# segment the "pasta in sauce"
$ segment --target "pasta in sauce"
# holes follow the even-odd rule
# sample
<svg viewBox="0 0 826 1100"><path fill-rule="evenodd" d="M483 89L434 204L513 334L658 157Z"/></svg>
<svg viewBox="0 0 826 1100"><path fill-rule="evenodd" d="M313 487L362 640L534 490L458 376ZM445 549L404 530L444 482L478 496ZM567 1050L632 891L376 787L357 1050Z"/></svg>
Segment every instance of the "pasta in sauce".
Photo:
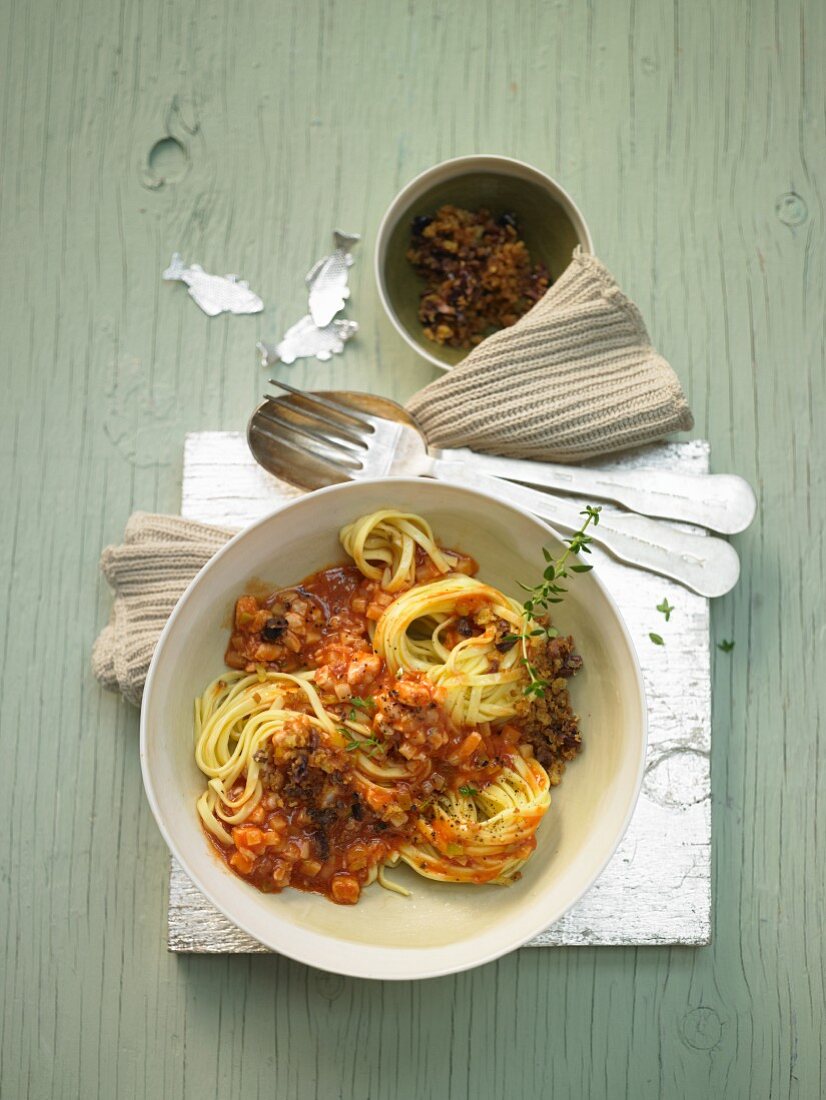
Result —
<svg viewBox="0 0 826 1100"><path fill-rule="evenodd" d="M357 902L363 888L375 881L403 895L409 892L384 872L402 861L427 878L450 882L510 884L534 850L536 829L550 804L550 790L580 748L578 723L570 708L566 681L581 665L570 638L539 641L527 635L522 605L475 578L477 564L466 555L440 547L424 518L388 509L359 518L342 530L339 539L351 563L332 566L263 599L247 594L238 599L225 661L230 669L208 687L195 704L196 762L207 782L196 807L209 838L232 870L263 892L278 892L286 886L319 893L343 905ZM525 695L525 654L550 677L546 697L538 701Z"/></svg>

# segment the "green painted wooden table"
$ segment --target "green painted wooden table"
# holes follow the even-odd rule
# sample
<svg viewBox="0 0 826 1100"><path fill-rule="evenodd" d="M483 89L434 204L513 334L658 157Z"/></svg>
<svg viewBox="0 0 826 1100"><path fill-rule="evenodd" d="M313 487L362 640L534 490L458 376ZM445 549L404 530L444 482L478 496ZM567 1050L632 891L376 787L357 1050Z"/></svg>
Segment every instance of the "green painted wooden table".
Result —
<svg viewBox="0 0 826 1100"><path fill-rule="evenodd" d="M6 825L2 841L2 1096L7 1097L434 1097L819 1097L826 1087L822 1054L824 877L823 598L826 443L824 345L824 66L826 10L820 0L581 0L486 2L130 0L0 0L0 261L3 654L2 725ZM352 286L361 335L341 359L291 368L299 384L356 385L403 398L432 377L379 313L369 258L380 213L403 182L442 157L478 151L517 155L555 174L582 204L600 255L643 309L657 343L682 377L717 470L739 470L756 484L760 519L737 543L745 565L738 589L713 607L714 636L736 639L734 652L714 654L715 945L707 949L526 949L470 974L416 985L381 985L329 976L276 957L169 957L165 945L167 853L142 796L135 711L92 681L88 650L110 604L95 565L101 545L118 539L132 508L172 510L178 506L184 431L242 427L262 384L252 345L277 335L304 310L301 277L336 225L365 232ZM239 270L269 303L261 317L208 319L160 274L174 248L214 270Z"/></svg>

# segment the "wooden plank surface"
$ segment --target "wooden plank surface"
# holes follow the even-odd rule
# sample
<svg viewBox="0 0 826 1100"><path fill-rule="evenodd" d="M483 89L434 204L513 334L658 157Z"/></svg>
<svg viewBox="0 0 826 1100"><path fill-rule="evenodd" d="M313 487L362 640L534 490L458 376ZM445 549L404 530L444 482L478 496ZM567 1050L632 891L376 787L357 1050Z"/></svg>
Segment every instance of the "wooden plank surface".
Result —
<svg viewBox="0 0 826 1100"><path fill-rule="evenodd" d="M1 0L0 14L0 323L4 391L0 412L4 684L0 701L7 821L0 844L2 975L0 1089L5 1097L417 1097L818 1097L826 1091L822 1044L824 981L823 595L826 444L824 346L825 10L821 0L506 0L446 5L433 0L189 1ZM379 217L399 186L419 170L449 155L477 151L512 153L552 172L579 200L602 258L641 307L656 343L681 376L718 470L735 469L754 480L762 511L753 529L736 540L745 565L739 589L713 607L713 635L737 640L730 656L715 651L712 767L715 883L714 946L697 949L572 948L521 952L460 977L394 987L330 977L277 957L169 958L165 946L167 854L140 790L136 712L98 689L89 672L89 647L110 606L95 564L101 545L119 538L132 508L176 509L185 431L242 428L262 385L253 342L275 337L304 310L301 277L336 225L364 232L350 310L363 327L342 358L283 369L301 385L358 386L403 398L432 376L380 315L369 259ZM239 271L268 302L262 316L210 320L160 274L174 248L211 269Z"/></svg>
<svg viewBox="0 0 826 1100"><path fill-rule="evenodd" d="M570 912L530 942L529 946L707 944L711 934L710 726L711 722L709 600L662 578L619 563L595 546L590 561L617 602L639 656L648 707L648 750L642 790L629 829L600 878ZM296 488L268 474L254 461L242 432L211 432L188 433L185 446L181 512L186 518L233 529L252 523L298 495ZM259 952L267 950L225 918L195 886L175 859L171 859L168 940L170 951L212 953ZM706 440L643 447L614 459L603 458L603 466L623 469L667 469L695 475L709 472L709 446ZM667 627L655 609L664 597L678 609ZM667 644L658 648L649 639L651 629L663 630ZM589 730L582 728L587 749ZM617 509L605 503L606 513Z"/></svg>

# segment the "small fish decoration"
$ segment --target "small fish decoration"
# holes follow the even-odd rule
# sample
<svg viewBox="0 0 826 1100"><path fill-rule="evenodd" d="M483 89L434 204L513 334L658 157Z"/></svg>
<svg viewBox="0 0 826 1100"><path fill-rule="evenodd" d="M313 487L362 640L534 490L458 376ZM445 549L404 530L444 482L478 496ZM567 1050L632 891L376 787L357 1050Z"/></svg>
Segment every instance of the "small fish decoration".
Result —
<svg viewBox="0 0 826 1100"><path fill-rule="evenodd" d="M352 250L361 238L359 234L348 234L335 230L333 234L335 247L333 252L319 260L304 278L308 291L308 313L289 328L277 345L258 343L262 365L268 367L280 362L291 364L300 358L314 357L321 361L327 361L343 351L345 343L357 333L358 325L355 321L335 318L349 298L348 273L353 263Z"/></svg>
<svg viewBox="0 0 826 1100"><path fill-rule="evenodd" d="M346 300L351 296L348 284L348 272L354 261L351 252L360 239L359 234L348 234L334 230L334 251L317 262L306 276L305 281L308 288L308 309L314 323L320 328L325 328L344 307Z"/></svg>
<svg viewBox="0 0 826 1100"><path fill-rule="evenodd" d="M276 345L260 342L256 345L261 355L262 366L269 367L280 361L289 365L299 358L314 357L321 361L329 361L333 354L342 353L345 344L358 330L358 322L342 319L334 320L326 326L320 327L316 325L311 315L307 314L287 331L281 341Z"/></svg>
<svg viewBox="0 0 826 1100"><path fill-rule="evenodd" d="M235 314L253 314L263 311L263 300L249 289L249 284L235 275L220 276L207 273L199 264L193 264L188 267L184 265L181 255L176 252L172 257L169 267L163 272L163 279L169 281L182 281L187 285L189 294L202 310L209 316L216 316L223 312Z"/></svg>

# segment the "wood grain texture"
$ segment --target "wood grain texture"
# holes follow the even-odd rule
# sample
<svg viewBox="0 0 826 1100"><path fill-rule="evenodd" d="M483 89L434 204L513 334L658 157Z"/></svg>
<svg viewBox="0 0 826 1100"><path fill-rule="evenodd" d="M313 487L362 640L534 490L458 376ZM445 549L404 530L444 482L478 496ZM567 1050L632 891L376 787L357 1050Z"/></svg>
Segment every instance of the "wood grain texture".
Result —
<svg viewBox="0 0 826 1100"><path fill-rule="evenodd" d="M4 391L0 412L4 687L0 701L8 821L0 843L3 954L0 1080L8 1097L369 1097L380 1100L504 1097L820 1097L826 1090L822 1043L824 984L823 592L826 446L824 140L826 12L821 0L533 0L444 5L436 0L274 0L140 0L1 0L0 14L0 322ZM110 604L95 567L101 545L119 538L132 508L176 509L185 431L242 428L262 386L253 342L275 337L304 310L301 277L337 224L366 234L353 278L352 312L363 327L342 358L288 368L300 385L359 386L403 398L432 377L381 317L368 260L382 210L407 178L448 155L479 151L515 154L557 175L585 211L599 254L641 308L657 345L680 373L718 471L734 469L753 480L761 502L758 523L736 541L745 565L740 587L713 607L713 635L737 639L731 655L715 652L713 777L715 903L713 947L527 950L460 977L394 987L327 977L277 957L168 958L165 947L167 855L140 790L136 713L91 681L88 650ZM211 270L239 271L269 304L259 317L209 319L159 274L176 247Z"/></svg>
<svg viewBox="0 0 826 1100"><path fill-rule="evenodd" d="M596 945L707 944L711 934L710 711L709 600L690 592L678 584L619 563L594 546L591 560L600 578L617 601L639 656L648 704L648 748L642 791L627 833L597 882L569 913L530 942L529 946ZM243 433L201 432L186 436L181 511L185 518L229 528L250 524L300 494L296 488L264 472L252 458ZM267 950L221 915L195 886L178 863L171 858L168 941L170 950L189 952L258 952ZM684 474L704 474L709 470L709 446L705 440L644 447L603 463L605 468L674 470ZM668 624L655 610L664 597L676 608ZM667 644L656 647L649 638L651 630L662 631ZM587 752L589 724L584 716L583 733ZM606 503L604 513L618 510ZM684 530L703 531L682 525Z"/></svg>

